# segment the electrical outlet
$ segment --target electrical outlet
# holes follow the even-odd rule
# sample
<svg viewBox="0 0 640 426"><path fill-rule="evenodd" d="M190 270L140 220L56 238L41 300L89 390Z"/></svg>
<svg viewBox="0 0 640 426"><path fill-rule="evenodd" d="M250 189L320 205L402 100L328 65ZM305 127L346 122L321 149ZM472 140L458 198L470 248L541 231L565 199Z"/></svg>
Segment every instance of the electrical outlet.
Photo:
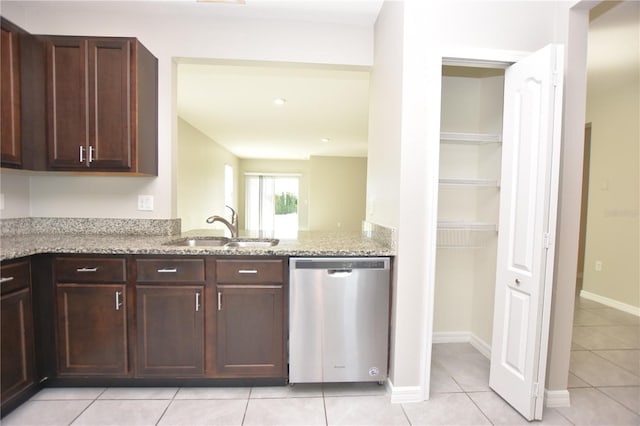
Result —
<svg viewBox="0 0 640 426"><path fill-rule="evenodd" d="M141 211L153 211L154 209L154 197L151 195L139 195L138 198L138 210Z"/></svg>
<svg viewBox="0 0 640 426"><path fill-rule="evenodd" d="M599 271L598 272L602 271L602 261L598 260L596 261L595 262L595 271Z"/></svg>

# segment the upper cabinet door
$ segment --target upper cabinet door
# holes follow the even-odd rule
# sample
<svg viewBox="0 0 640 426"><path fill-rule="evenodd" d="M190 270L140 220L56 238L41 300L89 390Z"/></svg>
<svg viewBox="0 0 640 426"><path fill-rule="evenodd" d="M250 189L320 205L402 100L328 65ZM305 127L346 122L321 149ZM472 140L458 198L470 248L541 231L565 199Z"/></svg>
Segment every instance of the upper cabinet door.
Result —
<svg viewBox="0 0 640 426"><path fill-rule="evenodd" d="M3 165L18 166L22 164L21 144L20 97L20 71L18 33L4 27L4 20L1 32L0 60L1 86L0 104L1 114L0 122L1 160Z"/></svg>
<svg viewBox="0 0 640 426"><path fill-rule="evenodd" d="M135 39L127 38L65 37L48 37L47 57L48 170L70 170L128 172L157 176L157 59Z"/></svg>
<svg viewBox="0 0 640 426"><path fill-rule="evenodd" d="M88 167L88 133L87 48L86 41L81 38L52 38L47 45L47 120L48 164L50 169L75 169Z"/></svg>
<svg viewBox="0 0 640 426"><path fill-rule="evenodd" d="M89 130L90 128L88 155L89 167L109 169L123 169L127 170L131 168L131 58L130 42L126 40L98 40L88 40L88 46L89 104Z"/></svg>

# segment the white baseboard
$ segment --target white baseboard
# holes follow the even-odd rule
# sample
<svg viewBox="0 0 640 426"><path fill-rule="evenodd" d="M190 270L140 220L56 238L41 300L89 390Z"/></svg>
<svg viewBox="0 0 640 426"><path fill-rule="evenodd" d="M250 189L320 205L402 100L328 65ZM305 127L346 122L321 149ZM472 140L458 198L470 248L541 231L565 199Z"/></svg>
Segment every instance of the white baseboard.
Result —
<svg viewBox="0 0 640 426"><path fill-rule="evenodd" d="M568 390L550 391L545 389L545 407L570 407L570 395Z"/></svg>
<svg viewBox="0 0 640 426"><path fill-rule="evenodd" d="M391 380L387 378L386 385L387 389L391 397L391 403L403 403L424 402L424 392L421 386L394 386Z"/></svg>
<svg viewBox="0 0 640 426"><path fill-rule="evenodd" d="M597 302L615 309L640 317L640 307L635 306L631 305L612 299L602 296L583 290L580 291L580 296L586 299Z"/></svg>
<svg viewBox="0 0 640 426"><path fill-rule="evenodd" d="M470 342L471 338L471 332L434 332L432 335L432 343L466 343Z"/></svg>
<svg viewBox="0 0 640 426"><path fill-rule="evenodd" d="M473 333L469 332L433 332L432 343L469 343L482 354L486 357L490 359L491 355L491 346Z"/></svg>

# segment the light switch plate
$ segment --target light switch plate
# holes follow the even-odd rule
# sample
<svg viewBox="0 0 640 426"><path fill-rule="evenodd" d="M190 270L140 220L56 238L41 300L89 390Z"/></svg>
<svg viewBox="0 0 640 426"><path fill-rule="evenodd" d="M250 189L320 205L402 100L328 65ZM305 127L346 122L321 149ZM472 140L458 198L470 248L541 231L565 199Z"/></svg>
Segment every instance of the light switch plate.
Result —
<svg viewBox="0 0 640 426"><path fill-rule="evenodd" d="M154 209L154 197L151 195L139 195L138 198L138 210L143 211L153 211Z"/></svg>

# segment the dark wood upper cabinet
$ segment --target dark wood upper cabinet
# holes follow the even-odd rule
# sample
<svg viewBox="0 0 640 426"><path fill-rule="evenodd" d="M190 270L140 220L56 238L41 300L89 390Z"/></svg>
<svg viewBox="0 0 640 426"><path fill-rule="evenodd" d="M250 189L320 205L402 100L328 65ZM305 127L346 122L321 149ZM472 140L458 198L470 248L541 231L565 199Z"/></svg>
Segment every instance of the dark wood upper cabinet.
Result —
<svg viewBox="0 0 640 426"><path fill-rule="evenodd" d="M45 63L44 42L2 17L1 21L0 74L1 85L0 108L1 112L0 131L0 139L1 143L0 156L2 167L42 170L46 170L46 133L45 98Z"/></svg>
<svg viewBox="0 0 640 426"><path fill-rule="evenodd" d="M1 268L2 285L1 289L0 306L1 319L0 326L0 348L2 348L0 366L0 399L2 403L2 414L22 394L34 386L35 381L33 324L30 281L30 269L28 259L4 264Z"/></svg>
<svg viewBox="0 0 640 426"><path fill-rule="evenodd" d="M135 38L110 38L46 36L46 53L47 136L48 170L127 172L148 175L157 175L157 59Z"/></svg>
<svg viewBox="0 0 640 426"><path fill-rule="evenodd" d="M0 64L1 80L1 94L0 109L1 113L0 124L1 160L3 166L18 167L22 165L21 129L20 106L20 69L19 36L18 32L12 28L3 20L1 28Z"/></svg>

